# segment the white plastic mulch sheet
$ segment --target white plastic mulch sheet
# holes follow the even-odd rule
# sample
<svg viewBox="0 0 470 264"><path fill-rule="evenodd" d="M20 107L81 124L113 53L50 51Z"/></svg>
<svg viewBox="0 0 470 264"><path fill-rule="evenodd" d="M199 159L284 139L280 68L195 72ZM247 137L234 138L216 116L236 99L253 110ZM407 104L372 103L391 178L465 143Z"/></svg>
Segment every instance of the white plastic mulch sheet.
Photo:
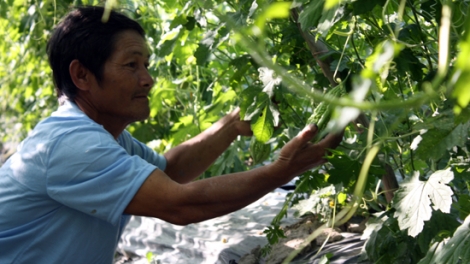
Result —
<svg viewBox="0 0 470 264"><path fill-rule="evenodd" d="M115 263L149 263L146 257L151 251L153 263L170 264L207 263L228 263L232 260L236 261L244 255L249 253L259 245L264 246L267 240L263 231L271 222L283 206L285 199L286 192L278 188L275 192L271 192L252 204L240 210L227 215L195 224L184 226L177 226L158 219L145 217L132 217L121 238L118 248L118 252L125 255L117 258ZM292 215L292 211L288 211L290 217L284 219L283 225L293 224L296 220Z"/></svg>

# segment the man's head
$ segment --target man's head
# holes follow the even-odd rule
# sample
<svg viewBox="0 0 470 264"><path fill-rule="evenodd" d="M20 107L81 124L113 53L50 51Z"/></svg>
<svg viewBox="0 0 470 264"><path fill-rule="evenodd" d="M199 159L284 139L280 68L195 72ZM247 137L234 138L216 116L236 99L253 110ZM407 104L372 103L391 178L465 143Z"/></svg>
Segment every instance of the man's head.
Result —
<svg viewBox="0 0 470 264"><path fill-rule="evenodd" d="M53 71L53 77L58 97L67 96L70 100L74 101L77 93L77 88L72 80L69 71L69 66L73 60L78 60L82 65L90 70L100 82L102 80L104 63L112 54L115 49L118 34L124 31L133 30L143 37L146 37L143 28L135 21L118 12L112 11L108 19L104 24L102 21L104 11L104 7L80 7L69 13L56 27L52 36L47 45L47 51L50 65Z"/></svg>

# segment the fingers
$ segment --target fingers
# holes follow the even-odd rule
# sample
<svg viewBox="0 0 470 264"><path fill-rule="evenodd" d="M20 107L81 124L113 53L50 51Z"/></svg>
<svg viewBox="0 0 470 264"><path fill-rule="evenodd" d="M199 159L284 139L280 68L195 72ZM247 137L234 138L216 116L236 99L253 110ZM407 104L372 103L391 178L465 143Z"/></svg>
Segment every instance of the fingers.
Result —
<svg viewBox="0 0 470 264"><path fill-rule="evenodd" d="M341 142L343 137L344 131L339 132L341 133L329 134L319 142L316 144L319 145L322 147L332 149L336 148Z"/></svg>
<svg viewBox="0 0 470 264"><path fill-rule="evenodd" d="M295 153L299 150L304 148L315 135L317 131L317 127L313 125L308 125L301 131L283 147L283 151L281 151L281 157L283 157L289 159L290 156L295 155Z"/></svg>
<svg viewBox="0 0 470 264"><path fill-rule="evenodd" d="M318 127L317 126L313 124L309 124L300 132L299 133L297 137L299 137L304 141L310 141L316 135L318 131Z"/></svg>
<svg viewBox="0 0 470 264"><path fill-rule="evenodd" d="M315 125L310 125L312 124L308 125L301 131L298 134L290 143L292 149L301 149L305 147L314 137L317 133L318 129Z"/></svg>

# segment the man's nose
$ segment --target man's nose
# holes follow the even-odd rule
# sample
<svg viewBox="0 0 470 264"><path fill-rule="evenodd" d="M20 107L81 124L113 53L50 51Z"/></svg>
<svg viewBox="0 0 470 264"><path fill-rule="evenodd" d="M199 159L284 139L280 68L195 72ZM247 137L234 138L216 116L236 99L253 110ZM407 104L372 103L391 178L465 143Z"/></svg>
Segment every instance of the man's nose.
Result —
<svg viewBox="0 0 470 264"><path fill-rule="evenodd" d="M140 85L144 87L152 88L155 82L153 77L152 77L147 69L145 69L141 75L140 78Z"/></svg>

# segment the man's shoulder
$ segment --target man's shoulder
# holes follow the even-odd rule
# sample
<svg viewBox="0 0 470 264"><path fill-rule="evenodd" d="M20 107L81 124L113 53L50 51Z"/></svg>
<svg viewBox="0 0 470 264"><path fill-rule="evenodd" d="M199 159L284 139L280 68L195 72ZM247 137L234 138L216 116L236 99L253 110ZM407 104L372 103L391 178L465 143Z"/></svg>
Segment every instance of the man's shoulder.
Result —
<svg viewBox="0 0 470 264"><path fill-rule="evenodd" d="M51 116L40 123L34 128L30 134L20 145L18 149L19 152L35 153L43 157L43 159L48 160L53 157L83 154L94 148L111 147L117 144L112 135L101 126L92 120L80 117L72 118L65 118L58 116Z"/></svg>
<svg viewBox="0 0 470 264"><path fill-rule="evenodd" d="M85 114L73 103L69 101L67 101L62 105L49 117L40 122L34 129L30 136L38 139L42 141L47 140L59 140L64 137L67 138L78 136L88 138L96 138L97 135L101 135L107 138L112 138L112 135L104 129L104 127L92 120ZM102 136L98 136L99 139Z"/></svg>
<svg viewBox="0 0 470 264"><path fill-rule="evenodd" d="M54 116L51 116L40 123L35 127L30 135L31 138L35 138L42 141L53 140L59 140L64 137L72 137L76 136L87 137L91 137L102 134L107 137L113 137L102 126L89 119L84 118L82 117L66 118Z"/></svg>

